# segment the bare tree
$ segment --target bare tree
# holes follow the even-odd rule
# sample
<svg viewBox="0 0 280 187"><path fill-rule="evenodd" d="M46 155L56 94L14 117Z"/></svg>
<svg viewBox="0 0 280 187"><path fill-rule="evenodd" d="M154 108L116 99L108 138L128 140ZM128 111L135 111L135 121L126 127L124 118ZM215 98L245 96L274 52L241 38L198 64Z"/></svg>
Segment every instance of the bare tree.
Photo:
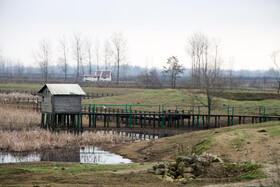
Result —
<svg viewBox="0 0 280 187"><path fill-rule="evenodd" d="M111 47L109 42L108 41L107 39L104 43L103 50L103 57L105 68L105 70L108 70L108 67L110 67L111 53Z"/></svg>
<svg viewBox="0 0 280 187"><path fill-rule="evenodd" d="M138 84L142 87L155 89L156 88L161 88L162 86L161 82L160 82L158 74L156 70L154 70L156 69L152 70L148 72L146 71L142 72L137 76L137 80Z"/></svg>
<svg viewBox="0 0 280 187"><path fill-rule="evenodd" d="M94 50L96 62L96 70L99 71L99 67L100 55L100 43L98 39L96 39L94 45Z"/></svg>
<svg viewBox="0 0 280 187"><path fill-rule="evenodd" d="M86 50L88 59L88 63L89 73L91 76L92 72L92 43L90 38L87 38L86 43Z"/></svg>
<svg viewBox="0 0 280 187"><path fill-rule="evenodd" d="M126 40L122 33L115 33L111 36L111 40L112 44L111 46L112 48L111 53L114 60L116 64L117 68L117 85L119 82L119 76L120 64L124 62L126 58L126 50L127 52Z"/></svg>
<svg viewBox="0 0 280 187"><path fill-rule="evenodd" d="M23 75L24 70L24 66L19 60L16 65L16 74L17 78L21 79Z"/></svg>
<svg viewBox="0 0 280 187"><path fill-rule="evenodd" d="M228 71L229 75L228 73L229 79L229 86L231 89L234 85L234 80L235 78L233 74L234 66L234 60L232 57L229 62L229 67Z"/></svg>
<svg viewBox="0 0 280 187"><path fill-rule="evenodd" d="M48 74L50 62L50 43L44 39L39 42L39 47L37 52L34 57L37 63L38 63L43 74L45 84L48 80Z"/></svg>
<svg viewBox="0 0 280 187"><path fill-rule="evenodd" d="M76 81L79 82L80 73L81 69L80 68L82 65L82 38L81 34L75 33L73 36L73 51L74 57L77 63L76 74Z"/></svg>
<svg viewBox="0 0 280 187"><path fill-rule="evenodd" d="M179 60L174 56L172 56L168 58L167 62L167 66L162 67L165 69L163 71L165 75L168 74L170 74L170 77L171 87L175 89L176 85L177 78L179 78L181 73L183 73L185 69L183 65L181 64L179 64Z"/></svg>
<svg viewBox="0 0 280 187"><path fill-rule="evenodd" d="M3 76L5 71L5 62L4 58L1 54L1 49L0 51L0 75Z"/></svg>
<svg viewBox="0 0 280 187"><path fill-rule="evenodd" d="M278 85L277 92L279 95L280 91L280 65L278 64L279 62L279 55L280 51L274 51L271 55L271 57L275 66L275 68L271 68L270 70L273 74L276 80Z"/></svg>
<svg viewBox="0 0 280 187"><path fill-rule="evenodd" d="M213 108L216 104L218 100L216 99L224 92L226 83L225 81L220 68L221 64L221 59L219 55L219 46L217 42L213 41L209 41L206 36L200 34L196 34L189 39L191 49L189 49L192 62L193 65L192 76L194 76L192 80L198 81L200 82L194 84L200 88L200 92L206 96L206 99L201 98L198 94L193 92L189 92L189 95L193 98L193 102L197 102L207 107L208 114L207 123L207 127L211 126L210 125L210 120L211 112Z"/></svg>
<svg viewBox="0 0 280 187"><path fill-rule="evenodd" d="M67 79L67 75L69 70L68 57L67 59L68 50L68 46L67 41L65 36L62 36L62 37L58 39L59 47L60 56L59 59L60 67L61 67L64 74L64 78L65 82Z"/></svg>

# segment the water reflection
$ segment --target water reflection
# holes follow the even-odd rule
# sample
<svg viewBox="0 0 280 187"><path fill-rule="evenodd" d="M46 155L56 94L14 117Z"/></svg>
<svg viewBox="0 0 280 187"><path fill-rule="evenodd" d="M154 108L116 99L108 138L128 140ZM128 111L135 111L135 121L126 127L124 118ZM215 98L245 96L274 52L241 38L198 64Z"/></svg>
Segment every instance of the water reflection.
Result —
<svg viewBox="0 0 280 187"><path fill-rule="evenodd" d="M84 163L103 164L113 164L128 163L132 163L132 161L128 159L122 157L122 156L99 149L101 148L95 147L86 147L80 149L80 163Z"/></svg>
<svg viewBox="0 0 280 187"><path fill-rule="evenodd" d="M27 162L40 161L40 154L30 154L26 156L20 155L21 154L13 155L9 153L0 153L0 163L10 163L23 162Z"/></svg>
<svg viewBox="0 0 280 187"><path fill-rule="evenodd" d="M45 151L26 155L20 154L0 153L0 163L9 163L22 162L43 161L69 162L91 163L94 164L114 164L127 163L131 163L132 160L126 159L119 155L105 151L97 147L86 146L88 147L76 147L68 148L52 149ZM94 131L99 134L108 133L113 134L117 134L122 137L129 138L132 142L136 142L144 140L158 139L158 138L170 136L175 135L168 133L152 133L130 132L110 130L105 131L101 130ZM91 131L63 131L68 133L72 133L78 136L86 134ZM56 133L60 133L57 130Z"/></svg>
<svg viewBox="0 0 280 187"><path fill-rule="evenodd" d="M105 151L97 147L94 147L88 146L86 147L63 148L59 149L53 149L46 151L38 153L26 155L24 156L20 154L12 155L14 154L6 153L0 153L0 163L9 163L22 162L45 161L68 162L78 162L82 163L101 164L112 164L131 163L132 161L121 156L107 151Z"/></svg>

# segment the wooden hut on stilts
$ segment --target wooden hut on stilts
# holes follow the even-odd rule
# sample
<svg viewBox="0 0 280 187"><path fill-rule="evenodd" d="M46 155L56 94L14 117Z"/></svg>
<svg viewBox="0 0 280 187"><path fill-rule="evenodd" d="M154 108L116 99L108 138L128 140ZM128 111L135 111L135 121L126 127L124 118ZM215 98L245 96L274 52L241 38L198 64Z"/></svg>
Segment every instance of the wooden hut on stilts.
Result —
<svg viewBox="0 0 280 187"><path fill-rule="evenodd" d="M44 127L58 128L59 127L75 127L82 128L81 123L82 116L81 115L81 111L82 109L81 104L82 96L86 94L78 84L46 84L39 90L38 94L42 96L42 101L41 110L42 114L41 119L41 126Z"/></svg>

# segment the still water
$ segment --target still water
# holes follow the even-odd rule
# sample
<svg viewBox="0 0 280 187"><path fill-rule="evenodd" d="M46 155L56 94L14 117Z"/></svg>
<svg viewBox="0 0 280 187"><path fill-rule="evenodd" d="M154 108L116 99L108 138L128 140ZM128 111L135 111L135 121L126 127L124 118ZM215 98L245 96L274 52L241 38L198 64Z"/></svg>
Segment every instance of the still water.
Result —
<svg viewBox="0 0 280 187"><path fill-rule="evenodd" d="M86 147L81 147L62 149L53 149L46 151L38 153L33 153L26 155L18 154L4 153L0 153L0 163L9 163L24 162L45 161L68 162L90 163L93 164L115 164L128 163L132 163L132 161L121 156L107 151L105 151L97 147L94 147L88 146Z"/></svg>
<svg viewBox="0 0 280 187"><path fill-rule="evenodd" d="M46 151L38 152L27 154L19 153L15 154L9 153L4 153L0 152L0 163L9 163L24 162L45 161L68 162L90 163L93 164L112 164L131 163L132 161L121 156L101 149L97 147L89 146L83 147L75 147L69 148L51 149ZM132 142L136 142L146 140L156 139L173 135L175 134L159 133L147 133L116 131L96 131L96 133L104 133L117 134L128 139ZM73 133L79 136L88 133L87 131L82 132L78 131L72 131L74 132L69 131L68 133Z"/></svg>

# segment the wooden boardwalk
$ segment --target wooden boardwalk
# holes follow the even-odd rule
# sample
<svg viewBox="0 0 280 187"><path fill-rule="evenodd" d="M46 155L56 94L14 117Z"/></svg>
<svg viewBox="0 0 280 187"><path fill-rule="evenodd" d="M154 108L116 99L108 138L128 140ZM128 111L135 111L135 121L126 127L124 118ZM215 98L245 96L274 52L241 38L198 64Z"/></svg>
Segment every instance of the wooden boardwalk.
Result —
<svg viewBox="0 0 280 187"><path fill-rule="evenodd" d="M123 128L121 127L130 128L189 128L205 128L209 116L205 114L187 114L183 112L179 113L180 112L171 113L164 111L160 113L151 112L147 113L137 112L138 113L126 112L109 112L105 111L101 112L89 111L87 112L83 112L79 114L42 114L41 126L47 128L47 127L56 128L81 128L85 127L94 128L98 126L105 128ZM280 120L280 116L248 115L227 115L225 114L221 115L215 114L210 116L210 126L207 128L229 126L237 124L256 123L260 123L270 121Z"/></svg>

